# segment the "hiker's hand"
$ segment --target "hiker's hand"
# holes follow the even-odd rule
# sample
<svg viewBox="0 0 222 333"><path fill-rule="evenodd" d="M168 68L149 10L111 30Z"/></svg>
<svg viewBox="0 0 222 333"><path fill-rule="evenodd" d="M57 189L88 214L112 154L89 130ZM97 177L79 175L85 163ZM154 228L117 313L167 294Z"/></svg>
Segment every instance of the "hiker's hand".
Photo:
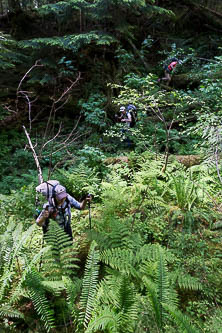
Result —
<svg viewBox="0 0 222 333"><path fill-rule="evenodd" d="M36 220L37 225L39 226L43 226L43 225L45 221L49 216L49 211L46 209L44 209L40 214L38 218Z"/></svg>
<svg viewBox="0 0 222 333"><path fill-rule="evenodd" d="M48 210L44 210L42 215L44 218L45 219L49 217L49 211Z"/></svg>
<svg viewBox="0 0 222 333"><path fill-rule="evenodd" d="M89 193L86 197L86 201L89 202L92 200L92 195L90 194Z"/></svg>

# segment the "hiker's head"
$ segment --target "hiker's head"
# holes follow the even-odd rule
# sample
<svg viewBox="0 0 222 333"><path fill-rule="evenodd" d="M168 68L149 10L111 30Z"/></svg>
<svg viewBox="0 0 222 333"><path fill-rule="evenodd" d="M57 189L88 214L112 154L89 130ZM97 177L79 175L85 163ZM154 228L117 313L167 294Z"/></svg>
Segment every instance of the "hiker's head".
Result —
<svg viewBox="0 0 222 333"><path fill-rule="evenodd" d="M123 106L120 107L120 112L122 113L126 112L126 108Z"/></svg>
<svg viewBox="0 0 222 333"><path fill-rule="evenodd" d="M60 185L57 185L56 190L55 197L57 204L62 204L65 200L67 196L66 188Z"/></svg>

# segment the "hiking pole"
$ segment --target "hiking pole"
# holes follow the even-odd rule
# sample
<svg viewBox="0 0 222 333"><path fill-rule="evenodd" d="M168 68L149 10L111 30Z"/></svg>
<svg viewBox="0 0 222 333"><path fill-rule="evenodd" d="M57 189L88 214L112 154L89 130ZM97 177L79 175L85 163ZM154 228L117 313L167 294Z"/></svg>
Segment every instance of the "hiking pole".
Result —
<svg viewBox="0 0 222 333"><path fill-rule="evenodd" d="M91 231L91 208L90 201L88 201L89 217L89 227ZM87 197L90 197L92 195L88 194Z"/></svg>
<svg viewBox="0 0 222 333"><path fill-rule="evenodd" d="M90 201L88 202L89 216L89 225L91 231L91 208Z"/></svg>

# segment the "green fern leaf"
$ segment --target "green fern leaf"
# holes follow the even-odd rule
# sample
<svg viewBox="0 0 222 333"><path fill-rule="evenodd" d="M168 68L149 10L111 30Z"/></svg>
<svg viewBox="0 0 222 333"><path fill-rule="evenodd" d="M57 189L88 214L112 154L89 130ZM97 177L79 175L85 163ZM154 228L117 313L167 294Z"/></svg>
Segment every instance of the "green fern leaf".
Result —
<svg viewBox="0 0 222 333"><path fill-rule="evenodd" d="M147 291L149 295L150 300L152 304L155 315L157 327L162 328L162 324L161 311L160 305L156 289L156 285L149 279L147 277L143 277L143 280L146 287Z"/></svg>
<svg viewBox="0 0 222 333"><path fill-rule="evenodd" d="M23 320L24 316L23 313L22 313L19 311L10 306L11 305L6 304L2 304L0 307L0 317L13 318L22 318Z"/></svg>
<svg viewBox="0 0 222 333"><path fill-rule="evenodd" d="M191 320L181 312L174 307L168 304L163 303L164 308L168 311L178 326L182 329L184 333L200 333L200 331L192 325L191 324Z"/></svg>
<svg viewBox="0 0 222 333"><path fill-rule="evenodd" d="M90 320L91 315L94 307L94 298L96 294L96 290L97 286L99 270L99 265L98 263L100 258L99 253L96 249L97 244L94 242L92 242L87 260L86 264L85 269L82 287L82 292L80 298L80 303L82 311L80 315L80 322L83 323L84 327L87 327L87 325Z"/></svg>
<svg viewBox="0 0 222 333"><path fill-rule="evenodd" d="M103 330L108 329L108 332L117 333L121 332L119 330L119 329L121 318L120 319L121 315L120 314L116 314L114 310L110 307L107 307L99 313L101 314L93 320L91 320L88 327L85 332L85 333L89 333L94 332L99 330Z"/></svg>
<svg viewBox="0 0 222 333"><path fill-rule="evenodd" d="M49 303L45 295L45 291L41 281L42 281L42 279L41 275L37 272L33 270L26 275L26 281L25 279L24 284L28 289L29 293L35 308L41 319L42 320L47 331L48 332L54 327L54 323L55 319L54 320L53 312L50 308Z"/></svg>
<svg viewBox="0 0 222 333"><path fill-rule="evenodd" d="M73 245L69 237L59 225L55 221L51 220L49 225L49 229L46 234L45 238L47 246L50 246L50 250L48 251L46 256L43 258L42 263L43 263L42 270L44 272L46 279L47 277L51 280L62 280L62 277L66 275L67 276L73 275L74 272L79 268L76 263L80 260L77 257L77 253L73 246Z"/></svg>

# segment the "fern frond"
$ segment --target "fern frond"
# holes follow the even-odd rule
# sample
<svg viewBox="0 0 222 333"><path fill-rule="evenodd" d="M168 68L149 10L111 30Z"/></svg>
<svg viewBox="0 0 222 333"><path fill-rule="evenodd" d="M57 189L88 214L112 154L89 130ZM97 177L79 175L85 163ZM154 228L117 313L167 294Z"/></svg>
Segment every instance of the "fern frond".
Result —
<svg viewBox="0 0 222 333"><path fill-rule="evenodd" d="M137 309L138 311L135 294L133 288L132 284L131 286L128 276L122 275L118 288L117 296L118 306L121 312L121 328L125 328L126 332L128 327L128 331L131 331L131 329L134 325L132 324L134 320L134 324L138 316Z"/></svg>
<svg viewBox="0 0 222 333"><path fill-rule="evenodd" d="M94 298L96 294L99 270L99 260L100 258L98 250L96 248L97 244L94 242L92 242L87 260L86 264L85 269L82 287L82 292L80 298L80 303L82 311L80 315L80 322L83 323L84 327L87 327L87 325L90 320L94 305Z"/></svg>
<svg viewBox="0 0 222 333"><path fill-rule="evenodd" d="M171 272L169 273L169 277L173 284L178 283L178 284L181 289L194 290L202 290L203 288L201 283L199 282L197 278L190 276L192 275L187 274L181 270L176 270L178 271Z"/></svg>
<svg viewBox="0 0 222 333"><path fill-rule="evenodd" d="M112 220L110 224L110 229L108 233L103 230L99 233L94 232L90 234L90 238L94 239L97 243L100 249L104 250L112 248L118 248L133 249L136 247L135 243L135 238L131 231L129 226L128 225L124 223L120 223L118 219L116 220L112 218Z"/></svg>
<svg viewBox="0 0 222 333"><path fill-rule="evenodd" d="M85 333L89 333L94 332L98 330L103 330L108 329L109 332L115 333L119 333L119 325L121 318L120 314L116 314L114 310L110 307L106 307L104 310L100 311L99 315L91 320L89 324L87 330L86 328Z"/></svg>
<svg viewBox="0 0 222 333"><path fill-rule="evenodd" d="M164 303L163 302L163 307L168 311L175 322L183 331L185 333L200 333L200 331L195 327L191 324L191 320L180 311L171 305Z"/></svg>
<svg viewBox="0 0 222 333"><path fill-rule="evenodd" d="M42 269L46 277L49 277L50 280L61 280L62 276L69 275L73 275L77 268L79 268L76 263L79 261L76 250L75 250L69 237L59 225L55 221L51 220L49 226L49 228L45 236L46 243L51 249L47 252L47 256L43 257L43 265Z"/></svg>
<svg viewBox="0 0 222 333"><path fill-rule="evenodd" d="M45 281L47 280L41 282L41 283L44 288L44 290L51 292L52 294L57 296L61 295L61 293L64 289L65 291L65 286L63 281L62 280L58 281Z"/></svg>
<svg viewBox="0 0 222 333"><path fill-rule="evenodd" d="M144 278L143 276L143 281L146 287L149 297L151 303L153 308L154 314L155 312L156 323L159 328L163 328L162 327L161 310L159 301L158 297L155 283L154 283L149 279L145 276Z"/></svg>
<svg viewBox="0 0 222 333"><path fill-rule="evenodd" d="M167 260L167 262L172 263L175 259L175 255L167 249L163 247L162 247L158 244L146 244L140 248L137 252L136 254L136 258L138 262L145 261L158 261L161 248L162 253L164 253L165 260Z"/></svg>
<svg viewBox="0 0 222 333"><path fill-rule="evenodd" d="M21 277L16 285L15 289L12 290L10 295L10 299L9 300L10 304L14 304L16 302L23 296L27 297L25 289L23 288L23 284L26 279L26 275L34 268L36 267L36 266L40 261L42 256L49 251L49 247L44 247L46 248L43 248L37 253L35 255L31 260L31 262L29 259L25 259L25 263L23 269L21 273L22 274Z"/></svg>
<svg viewBox="0 0 222 333"><path fill-rule="evenodd" d="M33 232L34 232L35 226L33 225L23 232L23 224L16 224L13 220L8 226L6 231L1 239L0 266L2 274L1 278L0 299L1 300L8 289L12 288L12 281L14 276L17 275L17 265L19 261L19 258L22 258L23 263L26 259L26 255L25 257L24 251L27 241L29 241ZM23 267L20 267L20 274L24 273L23 272Z"/></svg>
<svg viewBox="0 0 222 333"><path fill-rule="evenodd" d="M55 319L54 320L53 312L50 308L49 303L45 295L45 291L41 281L42 281L42 279L41 275L37 272L33 270L26 275L26 281L25 279L24 284L28 289L29 293L35 308L41 319L42 320L47 331L48 332L54 327L54 323Z"/></svg>
<svg viewBox="0 0 222 333"><path fill-rule="evenodd" d="M24 314L19 311L10 306L11 305L6 304L2 304L0 307L0 317L13 318L24 318Z"/></svg>
<svg viewBox="0 0 222 333"><path fill-rule="evenodd" d="M118 248L112 248L114 249L109 249L102 252L100 256L101 256L101 260L111 267L118 270L119 271L135 277L138 276L137 271L134 267L136 264L136 258L134 252L131 250L124 249Z"/></svg>
<svg viewBox="0 0 222 333"><path fill-rule="evenodd" d="M169 285L168 272L166 263L165 259L163 255L160 250L158 263L157 270L157 279L158 291L158 295L160 303L164 303L169 301Z"/></svg>
<svg viewBox="0 0 222 333"><path fill-rule="evenodd" d="M82 280L77 278L76 278L73 280L72 280L68 277L64 277L63 279L64 285L66 289L67 297L67 301L68 307L73 316L74 317L75 317L76 309L76 299L79 295L81 290L82 284Z"/></svg>

